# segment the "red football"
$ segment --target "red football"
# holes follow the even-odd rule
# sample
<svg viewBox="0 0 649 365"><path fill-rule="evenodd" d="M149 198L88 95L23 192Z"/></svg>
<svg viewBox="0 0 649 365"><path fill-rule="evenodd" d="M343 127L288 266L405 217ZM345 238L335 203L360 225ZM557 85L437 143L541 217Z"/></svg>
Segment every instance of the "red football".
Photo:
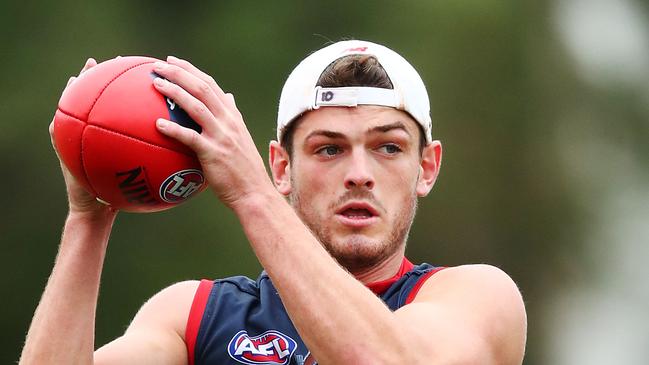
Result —
<svg viewBox="0 0 649 365"><path fill-rule="evenodd" d="M156 90L152 83L156 75L153 71L154 58L132 56L113 59L99 64L80 75L64 92L59 102L54 121L54 141L60 157L69 170L87 190L96 195L97 199L118 209L133 212L151 212L171 208L204 189L206 185L199 163L194 153L184 145L158 132L155 126L156 118L164 118L194 129L200 132L200 127L172 100L165 97Z"/></svg>

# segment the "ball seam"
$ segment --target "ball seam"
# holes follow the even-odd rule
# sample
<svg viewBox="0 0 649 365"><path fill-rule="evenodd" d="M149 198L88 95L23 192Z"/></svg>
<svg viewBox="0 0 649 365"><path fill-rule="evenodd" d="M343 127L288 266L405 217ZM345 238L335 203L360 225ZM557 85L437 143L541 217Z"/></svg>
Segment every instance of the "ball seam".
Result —
<svg viewBox="0 0 649 365"><path fill-rule="evenodd" d="M88 184L95 196L95 197L99 197L99 195L88 175L84 157L84 135L86 130L88 126L88 123L86 122L81 133L80 148L80 156L83 173Z"/></svg>
<svg viewBox="0 0 649 365"><path fill-rule="evenodd" d="M80 134L80 149L79 158L82 172L86 182L91 191L95 197L99 196L96 190L90 181L89 177L86 171L86 167L83 156L83 136L88 125L88 123L82 119L65 111L58 107L58 111L65 115L78 121L83 123L83 128Z"/></svg>
<svg viewBox="0 0 649 365"><path fill-rule="evenodd" d="M117 135L134 141L142 143L150 147L153 147L170 151L184 155L188 157L195 157L195 155L190 154L170 148L146 141L137 138L108 128L91 124L87 124L86 128L91 127L108 132L109 133ZM85 132L85 127L84 130Z"/></svg>
<svg viewBox="0 0 649 365"><path fill-rule="evenodd" d="M96 97L93 102L87 113L88 117L87 119L90 119L90 115L94 107L101 96L108 86L118 78L128 71L134 68L147 64L154 63L154 61L147 61L149 62L144 62L133 65L127 68L116 75L106 83ZM88 124L88 120L84 120L80 117L76 115L76 114L64 109L59 105L57 108L65 114L73 117Z"/></svg>
<svg viewBox="0 0 649 365"><path fill-rule="evenodd" d="M117 79L127 72L138 67L156 62L154 61L148 61L140 63L130 66L118 74L112 79L107 83L97 96L95 100L90 108L88 112L88 120L86 121L87 125L97 126L95 124L90 123L90 117L95 106L99 99L103 94L104 91ZM194 155L181 151L171 148L162 146L146 141L142 140L137 137L110 129L102 126L99 128L142 142L147 144L179 153L180 153L189 157L194 157Z"/></svg>
<svg viewBox="0 0 649 365"><path fill-rule="evenodd" d="M97 197L99 196L88 175L84 158L84 136L86 129L90 124L88 120L84 120L70 112L62 109L59 104L58 108L62 113L68 116L78 120L85 124L81 133L80 150L80 160L84 176L93 194ZM133 65L127 68L110 79L97 95L87 113L88 119L90 119L90 115L94 107L101 96L108 87L113 82L122 75L132 69L143 65L152 63L155 61L148 61Z"/></svg>
<svg viewBox="0 0 649 365"><path fill-rule="evenodd" d="M121 72L114 76L102 89L98 94L92 104L88 112L88 119L90 119L90 115L91 115L94 108L94 107L99 99L110 85L113 82L127 72L133 69L141 66L147 64L153 63L156 61L146 61L148 62L144 62L133 65L125 69Z"/></svg>
<svg viewBox="0 0 649 365"><path fill-rule="evenodd" d="M89 123L59 108L59 111L63 114L76 119L86 124L82 133L85 133L85 128L89 127L93 127L119 135L148 145L182 154L189 157L196 157L195 154L190 153L165 146L153 143L125 133L115 130L94 124ZM82 141L82 148L83 146L83 139Z"/></svg>

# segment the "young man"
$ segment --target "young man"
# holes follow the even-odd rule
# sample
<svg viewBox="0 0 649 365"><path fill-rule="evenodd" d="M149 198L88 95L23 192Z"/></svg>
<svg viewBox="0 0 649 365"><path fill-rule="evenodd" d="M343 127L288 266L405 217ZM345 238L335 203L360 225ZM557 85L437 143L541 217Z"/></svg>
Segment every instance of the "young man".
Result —
<svg viewBox="0 0 649 365"><path fill-rule="evenodd" d="M182 282L164 289L142 306L123 336L94 351L94 320L102 264L115 212L84 191L63 166L70 206L56 263L28 333L20 364L321 364L521 364L527 335L524 304L516 285L504 272L488 265L470 265L441 269L425 264L414 266L404 256L407 236L416 210L417 198L427 196L439 173L442 150L440 142L432 140L428 98L422 79L407 61L389 49L371 42L347 41L333 44L306 57L290 75L281 94L278 117L278 140L270 143L271 180L231 95L223 92L213 79L187 62L171 57L156 66L155 88L181 105L202 128L201 134L166 120L157 121L158 130L195 150L213 193L237 214L253 250L265 270L256 281L243 278ZM84 70L96 64L90 59Z"/></svg>

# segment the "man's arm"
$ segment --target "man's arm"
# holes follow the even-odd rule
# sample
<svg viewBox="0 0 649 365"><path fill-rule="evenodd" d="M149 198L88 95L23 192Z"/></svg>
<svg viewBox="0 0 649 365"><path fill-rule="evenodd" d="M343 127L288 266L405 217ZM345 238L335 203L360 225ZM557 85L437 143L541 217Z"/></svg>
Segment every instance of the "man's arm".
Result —
<svg viewBox="0 0 649 365"><path fill-rule="evenodd" d="M420 290L412 303L392 313L376 296L336 263L301 223L290 206L275 196L257 197L235 206L235 210L257 256L273 281L294 324L319 364L521 364L524 352L526 328L525 310L521 296L515 284L503 271L487 265L470 265L442 270L430 277Z"/></svg>
<svg viewBox="0 0 649 365"><path fill-rule="evenodd" d="M167 80L156 79L155 85L161 92L177 101L203 129L201 134L168 121L159 121L158 127L161 132L186 144L196 152L211 188L237 215L257 257L273 281L294 324L319 364L471 364L475 363L498 364L516 364L522 361L519 348L524 339L524 314L517 288L506 275L486 277L479 275L445 275L446 279L432 280L423 288L415 303L398 313L393 313L375 295L335 262L306 227L286 201L275 189L267 174L260 156L231 95L223 92L213 79L185 61L169 57L168 64L156 65L156 72ZM511 306L507 300L491 302L484 308L477 308L481 297L480 287L500 289L488 295L503 294L503 298L519 298ZM466 295L433 295L434 282L443 282ZM499 345L513 339L516 353L505 346L501 357ZM483 314L483 322L469 320L475 313ZM445 332L451 341L437 343L435 339L442 337ZM495 332L484 322L503 327Z"/></svg>
<svg viewBox="0 0 649 365"><path fill-rule="evenodd" d="M108 213L95 217L91 217L71 212L66 223L56 263L31 324L19 364L175 364L182 365L187 364L187 352L184 340L185 326L198 282L191 281L175 284L161 291L143 305L124 335L94 352L95 315L101 272L110 230L115 215Z"/></svg>
<svg viewBox="0 0 649 365"><path fill-rule="evenodd" d="M117 212L99 202L78 183L63 164L60 165L65 180L69 204L69 211L54 267L31 323L19 364L91 364L95 362L101 364L187 364L187 357L184 341L185 324L198 282L185 282L174 285L160 292L144 305L129 327L125 335L103 347L94 354L95 317L101 273L110 234ZM93 59L89 59L81 72L97 65ZM52 123L49 130L52 136L53 130ZM72 76L67 85L74 81Z"/></svg>
<svg viewBox="0 0 649 365"><path fill-rule="evenodd" d="M108 208L93 214L71 212L67 219L55 265L32 321L19 364L91 364L94 350L94 324L99 282L109 234L115 215Z"/></svg>
<svg viewBox="0 0 649 365"><path fill-rule="evenodd" d="M31 323L21 357L20 364L63 363L91 363L94 344L94 323L100 276L111 229L117 213L96 201L93 196L83 189L70 173L68 169L61 163L61 167L66 186L69 205L69 213L64 228L58 253L54 267ZM81 72L82 73L96 65L95 59L88 59ZM49 127L53 147L53 121ZM75 77L71 77L68 82L68 86L74 81Z"/></svg>

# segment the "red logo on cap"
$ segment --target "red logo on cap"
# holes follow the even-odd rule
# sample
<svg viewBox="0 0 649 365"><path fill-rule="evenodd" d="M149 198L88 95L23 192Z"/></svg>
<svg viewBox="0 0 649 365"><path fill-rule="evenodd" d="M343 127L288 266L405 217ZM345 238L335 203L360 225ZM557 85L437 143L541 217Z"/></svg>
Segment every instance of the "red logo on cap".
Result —
<svg viewBox="0 0 649 365"><path fill-rule="evenodd" d="M344 52L366 52L368 48L369 47L356 47L354 48L350 48L345 50Z"/></svg>

